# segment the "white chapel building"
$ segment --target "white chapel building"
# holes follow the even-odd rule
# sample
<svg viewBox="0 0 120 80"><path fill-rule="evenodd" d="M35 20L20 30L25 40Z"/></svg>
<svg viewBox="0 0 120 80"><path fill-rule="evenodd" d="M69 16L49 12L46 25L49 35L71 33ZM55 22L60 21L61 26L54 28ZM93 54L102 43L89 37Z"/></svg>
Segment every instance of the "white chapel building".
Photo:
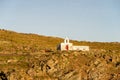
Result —
<svg viewBox="0 0 120 80"><path fill-rule="evenodd" d="M60 43L57 48L57 50L62 50L60 51L67 50L77 50L80 51L78 50L85 51L89 51L89 46L73 46L73 44L69 42L69 38L65 38L63 43Z"/></svg>

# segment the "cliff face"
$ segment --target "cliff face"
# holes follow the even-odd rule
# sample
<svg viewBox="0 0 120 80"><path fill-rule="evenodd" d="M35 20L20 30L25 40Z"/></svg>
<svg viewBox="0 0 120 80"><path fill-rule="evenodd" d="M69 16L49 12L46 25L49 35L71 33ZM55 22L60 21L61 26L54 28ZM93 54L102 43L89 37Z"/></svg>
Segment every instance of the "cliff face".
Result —
<svg viewBox="0 0 120 80"><path fill-rule="evenodd" d="M34 54L15 55L1 54L0 57L0 68L1 72L0 73L0 77L1 79L4 78L3 80L5 80L5 78L9 80L119 80L120 78L120 52L112 51L113 52L109 51L103 50L105 51L95 50L97 51L93 50L89 52L71 52L73 51L65 52L64 51L62 52L57 51L51 52L41 52Z"/></svg>

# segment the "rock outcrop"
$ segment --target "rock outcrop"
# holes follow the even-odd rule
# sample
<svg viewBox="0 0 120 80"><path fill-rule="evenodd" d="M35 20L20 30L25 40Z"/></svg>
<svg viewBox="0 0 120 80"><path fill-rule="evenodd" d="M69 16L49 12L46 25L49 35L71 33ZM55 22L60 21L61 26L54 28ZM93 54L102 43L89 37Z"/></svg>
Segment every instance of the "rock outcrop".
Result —
<svg viewBox="0 0 120 80"><path fill-rule="evenodd" d="M120 80L120 52L116 51L111 52L104 50L105 51L97 50L93 50L88 52L74 51L58 51L48 52L37 54L33 54L17 55L7 56L7 53L6 55L2 55L2 57L0 57L0 63L1 61L0 68L0 79L3 80ZM3 60L3 64L2 62ZM6 60L6 64L5 62Z"/></svg>

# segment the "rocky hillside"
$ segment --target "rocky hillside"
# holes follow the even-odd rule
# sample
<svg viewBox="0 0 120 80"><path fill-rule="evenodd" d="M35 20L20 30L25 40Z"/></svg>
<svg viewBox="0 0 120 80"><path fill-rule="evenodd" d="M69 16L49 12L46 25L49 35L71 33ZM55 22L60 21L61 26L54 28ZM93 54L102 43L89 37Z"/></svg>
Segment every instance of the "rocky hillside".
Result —
<svg viewBox="0 0 120 80"><path fill-rule="evenodd" d="M106 42L96 42L76 41L70 40L76 45L88 45L90 46L90 50L89 52L75 51L56 51L56 45L62 41L63 41L63 39L54 37L41 36L36 34L29 34L19 33L11 31L5 30L0 30L0 80L120 80L120 43L118 42L104 43Z"/></svg>
<svg viewBox="0 0 120 80"><path fill-rule="evenodd" d="M109 51L93 50L89 52L73 51L75 52L71 51L66 52L64 51L44 52L40 52L36 54L23 54L19 55L13 54L15 55L5 54L1 54L0 57L0 78L3 80L120 80L120 52L113 51Z"/></svg>

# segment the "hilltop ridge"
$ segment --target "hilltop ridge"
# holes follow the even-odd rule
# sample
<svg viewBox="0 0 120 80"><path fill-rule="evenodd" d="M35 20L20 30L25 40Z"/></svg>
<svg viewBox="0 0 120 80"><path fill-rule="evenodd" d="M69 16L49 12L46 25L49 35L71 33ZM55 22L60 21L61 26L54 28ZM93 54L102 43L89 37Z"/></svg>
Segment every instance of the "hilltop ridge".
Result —
<svg viewBox="0 0 120 80"><path fill-rule="evenodd" d="M21 52L21 51L29 53L30 52L36 52L38 51L47 49L48 50L56 50L56 46L60 43L64 41L63 40L62 38L54 37L45 36L36 34L28 33L20 33L13 31L8 30L0 29L0 52L4 51L2 52L6 52L5 51L16 53ZM120 43L118 42L94 42L80 41L70 40L73 44L78 45L86 45L90 46L90 49L98 49L113 50L120 50Z"/></svg>
<svg viewBox="0 0 120 80"><path fill-rule="evenodd" d="M51 37L41 35L35 34L28 33L30 34L24 33L18 33L13 31L5 30L0 30L0 51L5 51L3 50L11 51L11 50L15 52L16 51L21 51L21 50L25 52L32 51L32 52L37 51L39 51L43 49L51 49L55 50L56 47L55 46L63 40L61 38Z"/></svg>

